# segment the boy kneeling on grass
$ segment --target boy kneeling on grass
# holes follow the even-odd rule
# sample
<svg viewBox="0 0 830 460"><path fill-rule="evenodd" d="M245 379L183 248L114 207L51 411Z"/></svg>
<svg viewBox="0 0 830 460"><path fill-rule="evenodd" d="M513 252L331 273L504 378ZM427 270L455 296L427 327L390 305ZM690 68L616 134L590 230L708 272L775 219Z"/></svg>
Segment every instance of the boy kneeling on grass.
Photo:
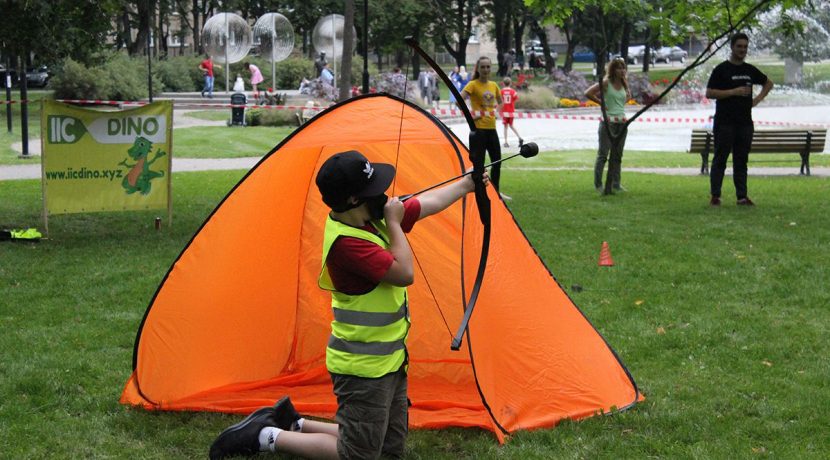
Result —
<svg viewBox="0 0 830 460"><path fill-rule="evenodd" d="M383 163L371 163L356 150L336 154L325 161L318 173L316 181L323 200L331 209L326 222L323 245L323 265L318 281L320 287L331 292L333 313L332 330L326 350L326 362L338 403L335 424L301 418L288 397L283 397L272 407L261 408L220 434L210 448L210 459L241 455L254 455L260 451L283 452L314 459L375 459L382 457L399 458L403 456L405 439L408 431L407 360L406 340L410 326L407 286L414 282L413 255L405 235L420 220L443 210L474 189L472 175L403 202L398 197L388 198L385 194L395 175L395 166ZM485 173L484 181L489 184L489 178Z"/></svg>

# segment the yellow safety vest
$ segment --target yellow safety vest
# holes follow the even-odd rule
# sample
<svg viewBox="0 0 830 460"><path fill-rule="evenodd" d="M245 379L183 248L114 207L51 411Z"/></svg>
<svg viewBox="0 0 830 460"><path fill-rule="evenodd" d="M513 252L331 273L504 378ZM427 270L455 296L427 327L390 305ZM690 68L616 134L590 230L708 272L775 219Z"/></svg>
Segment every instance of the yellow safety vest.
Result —
<svg viewBox="0 0 830 460"><path fill-rule="evenodd" d="M334 319L331 324L332 330L326 351L326 367L332 373L376 378L398 370L406 359L406 343L410 322L406 289L382 281L370 292L358 295L349 295L336 291L325 263L333 242L340 236L356 237L377 244L385 249L389 248L389 238L384 221L372 222L381 234L379 235L338 222L329 217L326 223L323 246L322 269L317 283L320 287L331 292Z"/></svg>

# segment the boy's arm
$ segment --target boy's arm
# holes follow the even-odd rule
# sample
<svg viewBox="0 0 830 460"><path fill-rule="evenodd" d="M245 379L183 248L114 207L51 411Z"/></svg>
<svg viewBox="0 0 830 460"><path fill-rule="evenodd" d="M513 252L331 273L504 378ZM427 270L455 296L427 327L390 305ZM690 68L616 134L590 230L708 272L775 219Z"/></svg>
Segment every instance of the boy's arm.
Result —
<svg viewBox="0 0 830 460"><path fill-rule="evenodd" d="M390 267L381 280L396 286L404 287L411 285L414 281L413 258L410 246L401 227L401 222L404 215L404 208L402 203L396 196L389 199L384 207L384 216L389 234L390 240L389 252L391 253L394 259Z"/></svg>
<svg viewBox="0 0 830 460"><path fill-rule="evenodd" d="M420 220L444 210L466 194L475 190L475 185L471 175L468 175L459 180L446 186L425 192L418 197L421 207L419 219ZM484 175L484 184L489 183L489 177L486 172Z"/></svg>

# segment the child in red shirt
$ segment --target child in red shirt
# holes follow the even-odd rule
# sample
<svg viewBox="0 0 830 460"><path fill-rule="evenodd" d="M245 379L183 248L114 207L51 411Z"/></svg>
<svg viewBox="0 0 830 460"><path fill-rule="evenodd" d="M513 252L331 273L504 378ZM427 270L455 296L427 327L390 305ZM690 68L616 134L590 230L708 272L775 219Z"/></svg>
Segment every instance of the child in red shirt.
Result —
<svg viewBox="0 0 830 460"><path fill-rule="evenodd" d="M509 126L519 139L519 144L522 144L522 139L515 127L513 125L515 105L519 98L517 91L512 88L512 81L510 77L505 77L503 81L503 88L501 92L503 103L502 120L504 128L504 147L509 147L507 136L508 133L507 128Z"/></svg>

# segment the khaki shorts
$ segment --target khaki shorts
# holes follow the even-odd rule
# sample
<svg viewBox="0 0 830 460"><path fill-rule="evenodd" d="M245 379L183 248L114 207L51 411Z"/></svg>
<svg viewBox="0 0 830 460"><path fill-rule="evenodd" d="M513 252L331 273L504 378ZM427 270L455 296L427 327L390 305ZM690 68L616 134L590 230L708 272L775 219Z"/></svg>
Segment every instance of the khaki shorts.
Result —
<svg viewBox="0 0 830 460"><path fill-rule="evenodd" d="M389 458L401 458L404 453L404 448L408 427L407 375L403 368L379 378L365 378L347 375L331 374L334 390L338 403L336 421L339 425L338 453L341 459L376 459L382 456Z"/></svg>

